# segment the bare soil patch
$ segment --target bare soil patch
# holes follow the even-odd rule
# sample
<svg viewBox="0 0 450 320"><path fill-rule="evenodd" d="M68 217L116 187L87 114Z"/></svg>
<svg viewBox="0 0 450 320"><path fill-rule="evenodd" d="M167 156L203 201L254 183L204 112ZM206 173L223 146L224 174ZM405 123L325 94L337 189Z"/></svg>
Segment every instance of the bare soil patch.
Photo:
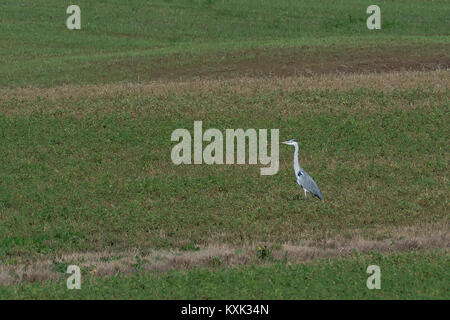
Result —
<svg viewBox="0 0 450 320"><path fill-rule="evenodd" d="M220 59L220 64L215 63L205 57L192 67L186 66L188 70L176 72L166 70L160 74L161 78L184 77L191 76L213 78L232 78L236 76L272 76L285 77L302 75L309 76L320 74L389 72L396 71L423 71L449 68L450 64L449 45L416 45L385 47L367 47L343 48L335 47L317 48L305 46L299 48L255 50L247 50L237 54L225 54Z"/></svg>
<svg viewBox="0 0 450 320"><path fill-rule="evenodd" d="M230 79L242 77L276 77L311 76L323 74L348 73L363 73L405 71L426 71L440 69L447 69L450 65L449 44L411 44L407 45L385 46L387 45L352 47L339 46L315 47L305 46L290 48L272 48L248 49L231 52L219 52L195 56L176 54L166 57L152 57L144 56L118 59L106 62L101 61L93 63L90 67L91 71L111 70L110 78L120 79L120 75L127 74L132 78L141 81L166 80L188 80L196 78L207 79ZM105 74L105 82L109 82Z"/></svg>

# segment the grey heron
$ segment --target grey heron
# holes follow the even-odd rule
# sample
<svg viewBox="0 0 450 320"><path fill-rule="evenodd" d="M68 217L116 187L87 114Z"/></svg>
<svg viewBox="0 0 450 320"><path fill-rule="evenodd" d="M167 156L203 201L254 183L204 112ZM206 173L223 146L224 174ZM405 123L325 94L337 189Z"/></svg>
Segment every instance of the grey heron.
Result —
<svg viewBox="0 0 450 320"><path fill-rule="evenodd" d="M296 178L297 182L304 191L306 197L307 192L309 192L321 200L324 199L317 185L314 180L310 177L308 173L301 168L299 162L299 145L295 138L281 143L288 145L294 146L295 148L293 162L294 171Z"/></svg>

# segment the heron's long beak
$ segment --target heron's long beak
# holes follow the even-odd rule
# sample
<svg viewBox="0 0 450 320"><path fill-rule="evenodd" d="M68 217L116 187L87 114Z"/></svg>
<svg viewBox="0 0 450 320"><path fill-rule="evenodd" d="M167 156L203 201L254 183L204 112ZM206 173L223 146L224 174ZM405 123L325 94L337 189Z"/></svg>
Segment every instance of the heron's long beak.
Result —
<svg viewBox="0 0 450 320"><path fill-rule="evenodd" d="M288 141L283 141L285 142L281 142L284 144L289 145Z"/></svg>

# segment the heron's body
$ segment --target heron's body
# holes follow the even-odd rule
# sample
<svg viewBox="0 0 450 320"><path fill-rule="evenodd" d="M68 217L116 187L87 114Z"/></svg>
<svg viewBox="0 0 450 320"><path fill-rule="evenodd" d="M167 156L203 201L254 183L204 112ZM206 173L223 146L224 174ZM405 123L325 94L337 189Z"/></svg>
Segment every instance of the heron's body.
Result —
<svg viewBox="0 0 450 320"><path fill-rule="evenodd" d="M323 197L320 190L315 182L308 173L301 168L299 162L299 147L298 142L292 139L283 143L291 146L292 144L295 148L293 162L294 171L296 178L297 183L301 186L305 193L305 198L307 192L308 192L319 198L322 201Z"/></svg>

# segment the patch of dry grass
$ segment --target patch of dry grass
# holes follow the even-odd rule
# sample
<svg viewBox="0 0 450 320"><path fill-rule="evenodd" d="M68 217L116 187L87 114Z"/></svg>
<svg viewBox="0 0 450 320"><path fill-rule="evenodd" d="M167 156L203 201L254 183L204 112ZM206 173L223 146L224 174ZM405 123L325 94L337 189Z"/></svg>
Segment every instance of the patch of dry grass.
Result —
<svg viewBox="0 0 450 320"><path fill-rule="evenodd" d="M434 71L405 71L355 74L324 74L308 76L264 77L259 78L251 77L242 77L235 79L224 80L198 79L187 81L156 81L145 83L121 83L94 85L68 85L51 88L30 87L7 89L0 89L0 102L16 99L31 101L41 98L52 100L67 99L82 97L92 98L97 97L113 97L121 95L137 96L160 95L181 95L207 93L214 94L223 90L232 91L237 94L249 95L258 92L281 89L286 91L303 90L331 90L343 91L361 88L369 88L377 90L403 90L420 87L426 88L431 87L437 91L444 91L450 89L450 70L436 70Z"/></svg>
<svg viewBox="0 0 450 320"><path fill-rule="evenodd" d="M326 106L310 108L312 104L322 103L315 100L294 101L285 95L294 92L329 92L348 92L352 94L359 89L369 89L389 95L396 90L403 91L424 88L429 94L413 100L405 100L400 96L395 97L396 103L380 103L379 97L344 106L348 111L369 113L397 109L414 109L420 107L428 107L437 101L444 104L448 99L448 91L450 87L450 71L446 70L424 72L414 71L360 74L338 74L279 78L275 77L257 78L243 78L231 80L196 80L185 82L172 82L158 81L147 83L121 83L106 85L66 86L44 89L33 87L0 90L0 113L6 116L41 114L73 116L77 118L84 118L88 116L100 117L104 115L119 113L127 114L136 118L149 114L175 117L188 115L203 119L220 117L224 113L237 116L244 110L257 114L261 117L267 117L267 107L263 100L257 103L251 99L261 96L274 100L271 106L273 113L290 117L301 114L305 111L318 113L323 112L333 113L342 109L342 105L336 105L326 101ZM185 99L198 101L195 105L184 103ZM212 110L208 105L215 105ZM432 93L433 101L429 100ZM240 104L235 108L233 104ZM292 108L294 102L297 106Z"/></svg>
<svg viewBox="0 0 450 320"><path fill-rule="evenodd" d="M270 260L262 260L257 257L257 250L258 244L252 243L238 247L234 247L228 244L220 244L214 243L199 247L197 251L167 250L152 250L144 252L137 250L122 252L106 252L69 253L56 257L45 256L31 261L17 261L13 264L7 265L0 265L0 284L5 285L54 279L58 279L63 275L54 268L55 264L61 264L65 267L71 264L78 265L84 272L94 276L103 277L115 274L129 274L139 272L166 272L170 270L186 270L195 267L209 267L246 265L271 261L278 261L290 264L306 262L321 258L331 258L348 255L355 251L362 254L374 251L385 253L390 253L423 249L450 249L450 231L447 225L427 225L425 226L413 226L401 228L380 229L369 231L356 230L335 236L329 236L322 238L306 238L298 243L285 243L281 245L272 243L263 243L270 251Z"/></svg>

